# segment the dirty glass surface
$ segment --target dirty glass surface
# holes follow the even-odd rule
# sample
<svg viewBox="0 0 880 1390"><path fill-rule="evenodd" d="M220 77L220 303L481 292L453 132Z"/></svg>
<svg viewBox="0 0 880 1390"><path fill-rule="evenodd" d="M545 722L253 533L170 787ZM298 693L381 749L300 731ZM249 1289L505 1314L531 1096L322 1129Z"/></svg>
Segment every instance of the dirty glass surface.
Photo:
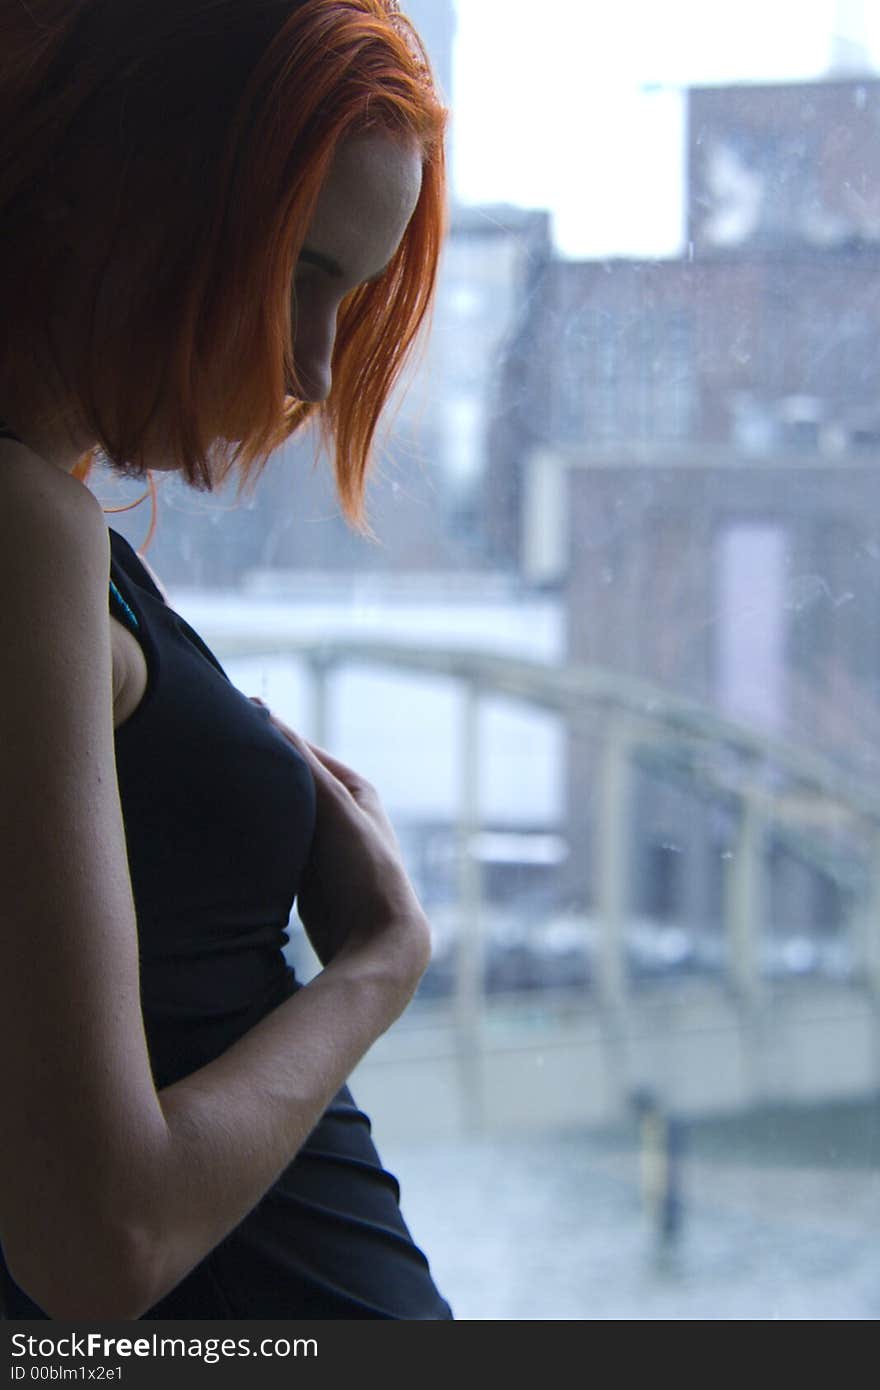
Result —
<svg viewBox="0 0 880 1390"><path fill-rule="evenodd" d="M452 217L430 343L378 463L368 502L378 544L355 537L341 520L326 462L312 469L312 441L294 440L273 460L252 503L193 495L160 478L158 531L147 555L174 605L211 644L238 685L371 778L388 808L434 931L434 960L408 1013L359 1066L352 1085L402 1189L404 1211L459 1319L862 1319L880 1314L880 1117L880 29L871 5L578 4L410 0L451 106ZM139 545L149 524L146 505L109 520ZM294 914L288 953L305 978L316 968ZM102 501L120 503L124 489L102 477Z"/></svg>

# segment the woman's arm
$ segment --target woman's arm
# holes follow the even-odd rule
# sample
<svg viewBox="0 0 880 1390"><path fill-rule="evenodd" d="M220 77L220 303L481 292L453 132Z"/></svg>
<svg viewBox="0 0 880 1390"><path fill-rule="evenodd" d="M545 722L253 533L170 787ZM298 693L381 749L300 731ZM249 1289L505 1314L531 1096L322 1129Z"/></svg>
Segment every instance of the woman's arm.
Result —
<svg viewBox="0 0 880 1390"><path fill-rule="evenodd" d="M417 907L401 913L403 869L370 833L363 809L310 750L327 827L349 814L378 870L357 922L326 970L212 1063L157 1094L150 1067L139 997L137 931L115 766L112 715L112 664L107 606L109 539L99 504L78 481L29 455L0 472L0 641L8 662L0 692L0 810L6 831L0 839L0 1060L5 1138L0 1150L0 1238L12 1275L52 1318L136 1318L179 1282L254 1206L291 1159L355 1064L404 1008L428 962L428 931Z"/></svg>
<svg viewBox="0 0 880 1390"><path fill-rule="evenodd" d="M137 931L116 775L112 699L112 658L108 617L109 537L99 503L79 481L20 445L6 447L0 477L0 646L4 659L0 698L0 1074L4 1139L0 1149L0 1239L12 1274L37 1303L61 1318L89 1304L95 1315L123 1313L134 1301L145 1244L128 1218L131 1176L144 1153L159 1145L166 1130L149 1063L139 996Z"/></svg>
<svg viewBox="0 0 880 1390"><path fill-rule="evenodd" d="M145 1308L162 1297L249 1212L287 1166L333 1097L376 1038L390 1026L407 1005L430 959L429 926L402 866L397 840L372 786L352 770L274 720L310 763L316 789L316 828L297 908L325 970L262 1021L217 1059L159 1094L168 1127L168 1142L152 1174L153 1260Z"/></svg>
<svg viewBox="0 0 880 1390"><path fill-rule="evenodd" d="M335 962L266 1017L216 1060L159 1093L169 1133L161 1154L154 1155L151 1188L152 1257L140 1313L167 1293L247 1215L288 1165L334 1096L377 1037L399 1016L413 992L424 967L423 955L412 948L417 937L410 924L388 924L388 965L382 965L378 953Z"/></svg>

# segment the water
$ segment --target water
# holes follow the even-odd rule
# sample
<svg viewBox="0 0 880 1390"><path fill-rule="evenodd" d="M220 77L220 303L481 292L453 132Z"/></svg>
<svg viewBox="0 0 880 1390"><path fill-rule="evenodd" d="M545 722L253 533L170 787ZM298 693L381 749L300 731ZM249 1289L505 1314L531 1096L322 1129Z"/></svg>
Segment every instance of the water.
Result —
<svg viewBox="0 0 880 1390"><path fill-rule="evenodd" d="M634 1134L571 1134L518 1136L421 1143L378 1144L384 1161L400 1177L404 1215L430 1259L436 1281L460 1320L776 1320L872 1320L880 1316L880 1136L875 1107L838 1107L791 1113L791 1122L760 1118L692 1129L687 1135L682 1170L683 1220L679 1240L669 1247L657 1238L643 1200L641 1164Z"/></svg>

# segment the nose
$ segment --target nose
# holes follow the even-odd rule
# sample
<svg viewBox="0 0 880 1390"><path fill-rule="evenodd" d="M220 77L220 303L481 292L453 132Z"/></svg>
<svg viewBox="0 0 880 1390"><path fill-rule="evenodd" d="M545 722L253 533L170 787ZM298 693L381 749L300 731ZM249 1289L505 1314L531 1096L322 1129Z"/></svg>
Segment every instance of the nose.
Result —
<svg viewBox="0 0 880 1390"><path fill-rule="evenodd" d="M303 314L296 328L294 336L294 365L301 389L297 398L308 403L318 403L327 399L332 385L332 361L336 332L336 313Z"/></svg>

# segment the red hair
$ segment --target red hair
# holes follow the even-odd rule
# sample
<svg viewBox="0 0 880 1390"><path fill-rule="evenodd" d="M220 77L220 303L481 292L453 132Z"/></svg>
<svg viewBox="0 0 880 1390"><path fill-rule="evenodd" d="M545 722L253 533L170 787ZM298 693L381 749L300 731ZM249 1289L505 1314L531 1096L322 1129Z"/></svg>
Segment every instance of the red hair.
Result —
<svg viewBox="0 0 880 1390"><path fill-rule="evenodd" d="M333 452L339 498L348 520L365 532L363 497L373 438L384 407L430 314L447 218L444 137L447 119L421 40L391 0L86 0L0 0L0 294L6 331L0 349L0 380L13 380L16 360L43 336L58 303L76 334L77 351L63 374L51 336L49 348L86 428L99 443L73 469L84 482L99 450L113 470L131 478L147 476L144 445L160 409L168 455L190 486L209 492L237 469L239 496L254 486L271 453L311 418L318 426L320 443ZM422 193L397 252L380 281L352 290L339 307L330 395L318 405L290 399L286 387L296 382L291 340L293 272L321 187L341 139L376 129L417 144L423 156ZM58 189L68 190L73 244L93 243L95 271L70 299L59 249Z"/></svg>

